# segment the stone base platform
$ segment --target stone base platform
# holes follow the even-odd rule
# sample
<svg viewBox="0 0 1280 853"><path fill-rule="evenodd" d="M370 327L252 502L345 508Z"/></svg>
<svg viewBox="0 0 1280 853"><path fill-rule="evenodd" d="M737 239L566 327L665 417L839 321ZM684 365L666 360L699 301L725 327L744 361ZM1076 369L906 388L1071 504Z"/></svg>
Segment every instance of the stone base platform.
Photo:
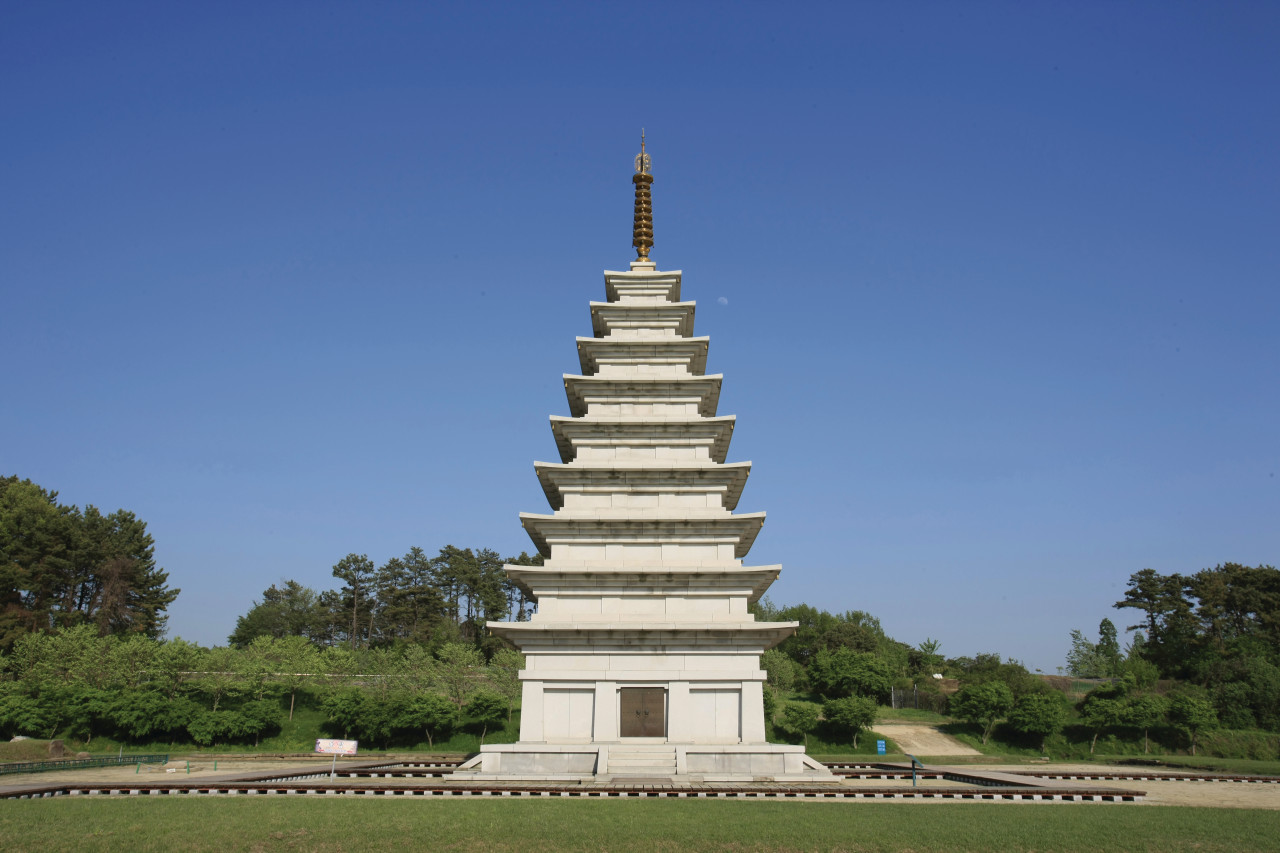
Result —
<svg viewBox="0 0 1280 853"><path fill-rule="evenodd" d="M837 781L828 768L806 755L802 746L779 744L747 744L617 743L561 744L515 743L484 746L480 753L458 767L453 778L492 781L571 781L622 782L629 779L670 780L696 784L706 782L810 782Z"/></svg>

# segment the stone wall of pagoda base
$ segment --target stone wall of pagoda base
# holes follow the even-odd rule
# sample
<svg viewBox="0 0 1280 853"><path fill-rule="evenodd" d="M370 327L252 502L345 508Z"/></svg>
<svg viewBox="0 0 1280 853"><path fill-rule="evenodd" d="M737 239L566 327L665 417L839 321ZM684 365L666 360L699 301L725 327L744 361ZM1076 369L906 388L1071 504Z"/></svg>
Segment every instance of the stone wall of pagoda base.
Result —
<svg viewBox="0 0 1280 853"><path fill-rule="evenodd" d="M485 745L480 753L460 766L454 778L491 778L512 781L596 777L623 781L635 771L614 758L624 757L633 762L635 754L625 742L612 744L543 744L525 743ZM836 781L828 769L805 754L802 746L778 744L704 745L674 744L665 747L670 775L709 782L720 781ZM646 777L653 775L653 771L646 771Z"/></svg>
<svg viewBox="0 0 1280 853"><path fill-rule="evenodd" d="M644 744L665 743L723 745L766 743L762 688L763 678L717 679L705 673L693 679L620 678L603 673L589 680L586 673L572 679L546 680L524 676L520 743L559 744L621 743Z"/></svg>

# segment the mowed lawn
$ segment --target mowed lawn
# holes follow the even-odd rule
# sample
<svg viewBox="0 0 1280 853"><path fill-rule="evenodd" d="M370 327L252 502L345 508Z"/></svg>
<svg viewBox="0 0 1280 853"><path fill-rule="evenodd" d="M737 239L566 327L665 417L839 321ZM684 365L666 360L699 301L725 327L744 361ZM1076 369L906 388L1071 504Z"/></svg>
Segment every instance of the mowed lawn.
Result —
<svg viewBox="0 0 1280 853"><path fill-rule="evenodd" d="M322 797L264 798L68 798L0 802L0 849L19 851L68 850L250 850L543 851L566 850L613 851L1017 850L1022 851L1274 851L1280 836L1280 811L1163 807L1117 804L980 804L829 802L753 802L674 800L360 800Z"/></svg>

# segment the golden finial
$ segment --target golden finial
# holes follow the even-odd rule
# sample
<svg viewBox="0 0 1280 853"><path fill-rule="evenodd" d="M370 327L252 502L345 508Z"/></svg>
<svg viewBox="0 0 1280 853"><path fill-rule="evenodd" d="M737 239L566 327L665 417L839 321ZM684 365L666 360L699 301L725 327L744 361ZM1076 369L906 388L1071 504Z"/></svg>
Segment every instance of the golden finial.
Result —
<svg viewBox="0 0 1280 853"><path fill-rule="evenodd" d="M637 261L647 261L649 252L654 243L653 238L652 206L650 187L654 179L650 173L651 162L646 150L645 132L642 127L642 142L641 151L635 158L635 173L632 180L635 187L635 201L633 231L633 246L637 249Z"/></svg>

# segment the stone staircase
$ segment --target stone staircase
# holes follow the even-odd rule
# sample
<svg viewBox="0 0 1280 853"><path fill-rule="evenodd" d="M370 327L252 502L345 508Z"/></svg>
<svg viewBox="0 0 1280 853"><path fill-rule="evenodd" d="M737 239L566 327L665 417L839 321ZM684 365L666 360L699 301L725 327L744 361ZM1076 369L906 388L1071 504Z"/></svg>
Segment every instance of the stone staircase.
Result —
<svg viewBox="0 0 1280 853"><path fill-rule="evenodd" d="M669 777L677 774L677 759L675 747L663 744L645 745L610 746L606 773L612 776Z"/></svg>

